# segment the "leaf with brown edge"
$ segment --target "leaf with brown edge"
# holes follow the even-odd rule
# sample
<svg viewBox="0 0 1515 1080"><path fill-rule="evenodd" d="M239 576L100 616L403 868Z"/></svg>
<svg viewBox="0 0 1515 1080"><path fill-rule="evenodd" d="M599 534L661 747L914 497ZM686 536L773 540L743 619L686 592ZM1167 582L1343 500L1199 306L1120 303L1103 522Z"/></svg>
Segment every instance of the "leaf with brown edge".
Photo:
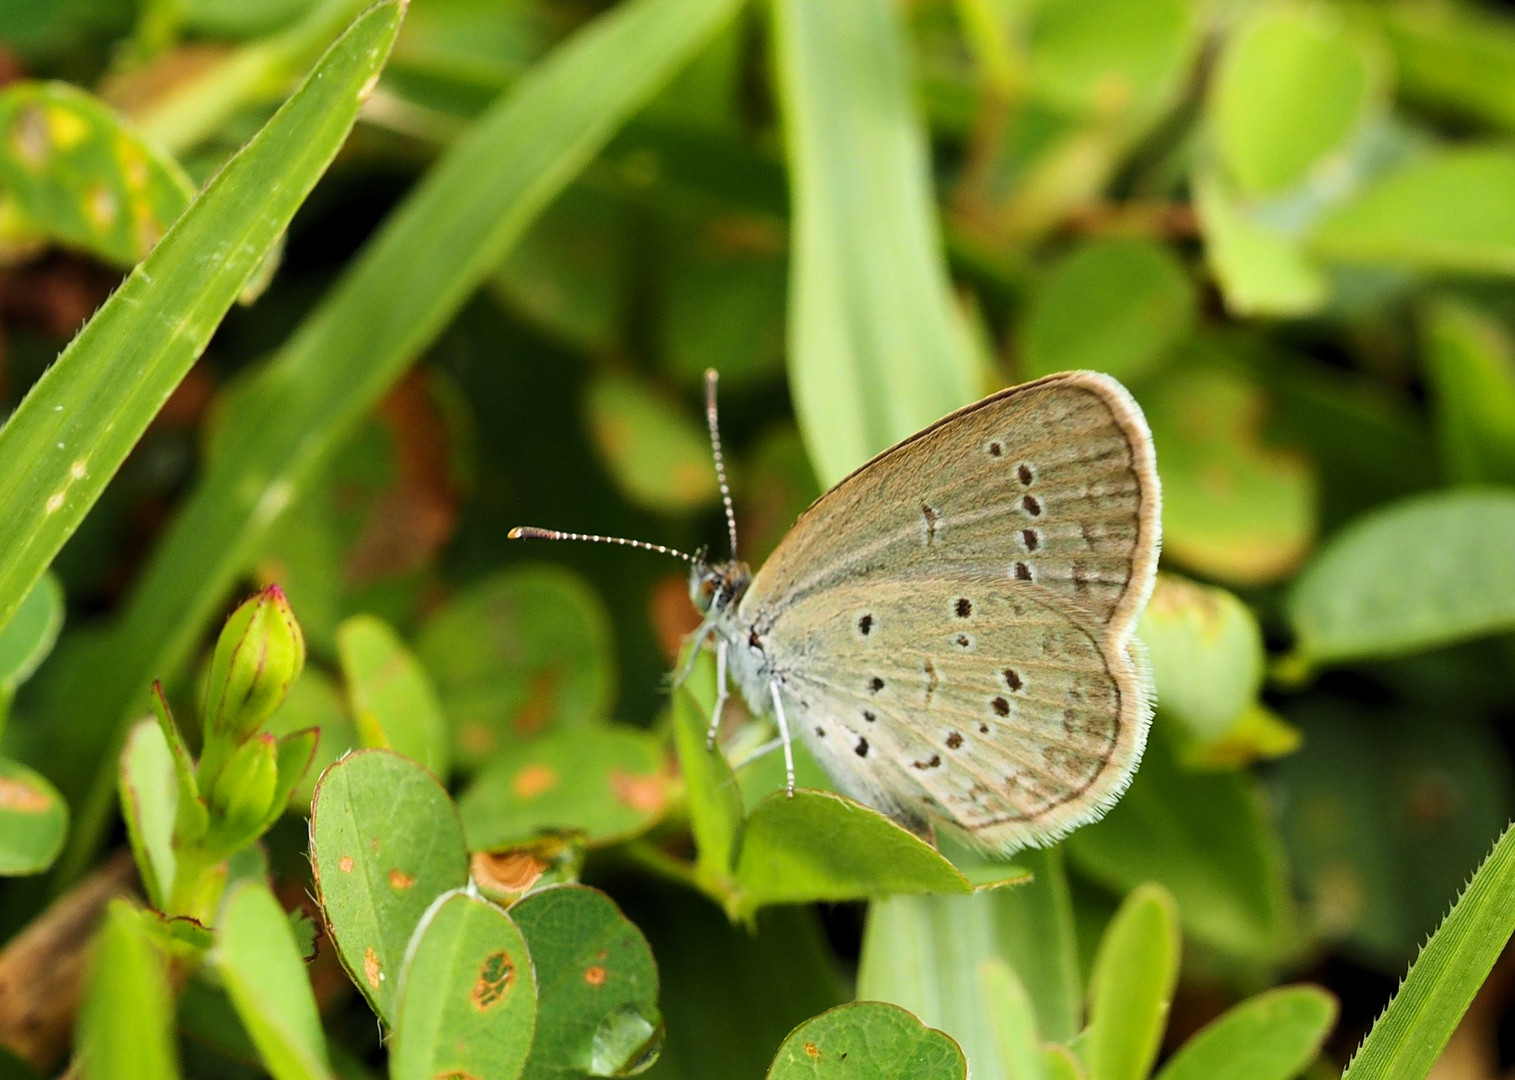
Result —
<svg viewBox="0 0 1515 1080"><path fill-rule="evenodd" d="M318 897L342 963L380 1017L392 1024L395 1018L396 985L406 948L419 921L437 896L467 884L467 857L461 829L449 797L436 779L409 759L388 751L368 750L349 755L324 772L313 799L310 848Z"/></svg>

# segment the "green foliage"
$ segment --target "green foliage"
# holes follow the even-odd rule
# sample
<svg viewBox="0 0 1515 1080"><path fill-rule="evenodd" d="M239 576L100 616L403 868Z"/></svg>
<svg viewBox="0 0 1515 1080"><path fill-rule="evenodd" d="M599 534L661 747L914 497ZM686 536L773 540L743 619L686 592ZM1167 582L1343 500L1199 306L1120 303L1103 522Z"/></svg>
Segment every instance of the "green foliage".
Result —
<svg viewBox="0 0 1515 1080"><path fill-rule="evenodd" d="M1506 835L1392 997L1389 990L1515 809L1508 738L1515 515L1515 156L1515 19L1493 4L1211 3L1206 0L771 0L511 0L69 0L0 2L0 367L0 923L0 982L49 927L66 927L45 970L67 976L92 938L71 1063L28 1041L0 992L0 1075L434 1077L974 1076L978 1080L1277 1080L1335 1075L1364 1016L1382 1015L1346 1076L1427 1077L1455 1026L1459 1051L1497 1055L1500 1007L1468 1010L1512 928ZM1163 495L1163 570L1139 628L1158 706L1142 768L1114 808L1056 845L992 861L946 833L922 838L841 795L803 746L790 799L771 721L733 694L708 748L714 657L691 648L687 567L625 548L507 545L512 525L556 526L727 556L699 391L707 366L721 372L723 455L734 495L740 557L756 569L826 482L982 393L1071 367L1109 372L1127 384L1153 431ZM75 920L116 871L94 872L118 805L147 909L110 903L96 933Z"/></svg>

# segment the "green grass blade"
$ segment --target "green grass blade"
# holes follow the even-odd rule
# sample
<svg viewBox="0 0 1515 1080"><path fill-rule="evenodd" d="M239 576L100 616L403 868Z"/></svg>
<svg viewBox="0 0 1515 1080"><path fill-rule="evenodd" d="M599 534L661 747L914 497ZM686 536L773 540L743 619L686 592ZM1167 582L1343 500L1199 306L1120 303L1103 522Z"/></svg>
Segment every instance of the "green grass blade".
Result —
<svg viewBox="0 0 1515 1080"><path fill-rule="evenodd" d="M246 281L281 234L342 143L357 114L366 89L386 59L404 10L399 0L389 0L355 22L303 87L204 191L30 391L0 433L0 552L0 627L5 624L95 502L141 434L199 355Z"/></svg>
<svg viewBox="0 0 1515 1080"><path fill-rule="evenodd" d="M1341 1080L1424 1080L1515 929L1515 829L1507 828L1456 904L1413 963L1407 977L1350 1062Z"/></svg>
<svg viewBox="0 0 1515 1080"><path fill-rule="evenodd" d="M972 349L955 311L942 258L929 177L925 140L914 106L899 13L892 4L868 0L776 0L775 45L785 112L794 209L789 369L796 410L811 459L823 483L832 484L874 454L980 395Z"/></svg>
<svg viewBox="0 0 1515 1080"><path fill-rule="evenodd" d="M94 755L109 741L99 723L118 723L144 693L151 678L177 669L273 522L329 453L426 347L539 212L600 149L617 128L737 10L741 0L636 0L602 16L521 79L432 170L249 389L248 404L142 574L87 694L82 687L62 704L61 728L85 725ZM75 874L98 841L109 812L111 775L98 766L95 786L82 804L63 870Z"/></svg>

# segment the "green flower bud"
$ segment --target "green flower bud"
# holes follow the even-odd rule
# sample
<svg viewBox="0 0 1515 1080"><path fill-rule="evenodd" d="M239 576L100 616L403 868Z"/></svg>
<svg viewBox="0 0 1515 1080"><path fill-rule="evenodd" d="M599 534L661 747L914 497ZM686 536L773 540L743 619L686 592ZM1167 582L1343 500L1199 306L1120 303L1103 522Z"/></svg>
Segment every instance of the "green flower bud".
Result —
<svg viewBox="0 0 1515 1080"><path fill-rule="evenodd" d="M200 791L212 790L222 766L241 744L253 735L283 701L288 690L303 668L306 652L303 634L285 595L277 585L271 585L242 604L228 620L218 640L210 667L204 711L204 743L200 768Z"/></svg>
<svg viewBox="0 0 1515 1080"><path fill-rule="evenodd" d="M228 853L253 841L261 834L275 798L278 777L277 740L272 734L260 734L242 743L230 757L213 787L210 802L211 822L207 846L216 849L218 853Z"/></svg>

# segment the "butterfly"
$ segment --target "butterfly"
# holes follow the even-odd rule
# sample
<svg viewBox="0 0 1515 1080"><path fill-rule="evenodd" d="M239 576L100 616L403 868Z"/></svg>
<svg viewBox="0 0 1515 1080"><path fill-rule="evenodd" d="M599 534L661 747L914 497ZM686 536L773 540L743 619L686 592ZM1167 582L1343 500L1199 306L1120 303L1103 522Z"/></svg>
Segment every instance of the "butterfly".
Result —
<svg viewBox="0 0 1515 1080"><path fill-rule="evenodd" d="M774 715L784 753L788 790L795 790L792 741L799 737L841 790L929 840L941 826L979 848L1000 853L1047 843L1100 816L1123 793L1142 755L1152 710L1152 685L1135 626L1153 587L1160 544L1160 489L1150 432L1138 405L1115 379L1093 372L1067 372L1005 389L940 420L871 459L811 504L756 573L736 557L736 529L716 420L714 371L707 374L707 416L731 542L731 558L720 562L640 541L521 526L510 538L578 539L623 544L678 556L690 563L690 595L703 620L694 637L715 643L718 692L709 735L712 746L732 682L755 714Z"/></svg>

